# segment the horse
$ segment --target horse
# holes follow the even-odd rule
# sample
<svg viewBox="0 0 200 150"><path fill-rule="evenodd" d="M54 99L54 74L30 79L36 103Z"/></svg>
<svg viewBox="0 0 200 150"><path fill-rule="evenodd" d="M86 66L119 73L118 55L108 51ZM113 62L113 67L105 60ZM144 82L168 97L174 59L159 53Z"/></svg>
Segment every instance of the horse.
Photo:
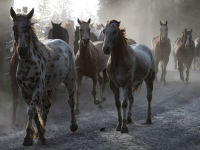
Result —
<svg viewBox="0 0 200 150"><path fill-rule="evenodd" d="M156 81L157 83L157 78L158 68L159 62L161 62L161 66L162 70L160 81L161 83L162 81L163 85L167 85L166 80L166 72L167 65L169 61L169 57L171 52L171 43L169 38L168 37L168 31L167 20L166 23L162 23L160 20L160 33L159 35L154 37L151 43L152 46L152 50L154 55L156 67Z"/></svg>
<svg viewBox="0 0 200 150"><path fill-rule="evenodd" d="M62 22L58 24L54 23L51 21L52 25L52 28L49 30L48 39L61 39L67 43L68 45L69 43L69 35L67 30L61 26Z"/></svg>
<svg viewBox="0 0 200 150"><path fill-rule="evenodd" d="M74 47L74 51L75 57L77 53L79 48L79 26L76 26L75 34ZM90 40L93 42L98 41L98 40L95 34L91 32L90 33Z"/></svg>
<svg viewBox="0 0 200 150"><path fill-rule="evenodd" d="M101 107L102 102L106 101L106 98L102 95L104 95L105 87L107 80L106 69L106 65L108 60L108 56L104 55L102 50L103 42L104 41L100 41L93 44L90 40L90 23L91 19L90 18L87 22L78 20L77 18L77 20L80 26L79 29L80 40L79 45L79 49L76 55L76 60L75 58L77 73L77 95L76 112L79 113L79 101L81 85L81 81L83 76L86 76L92 79L93 83L92 93L94 101L95 104L100 106ZM100 95L101 97L100 102L96 97L96 87L97 81L99 82L100 86ZM103 74L103 80L99 73L102 72Z"/></svg>
<svg viewBox="0 0 200 150"><path fill-rule="evenodd" d="M118 124L116 130L122 133L128 133L128 129L127 124L132 122L131 116L132 114L132 107L134 98L133 96L133 92L137 91L141 85L143 81L145 81L147 90L148 110L148 116L146 121L147 125L152 123L151 116L151 104L153 87L153 83L155 76L155 63L153 54L150 48L145 45L141 44L128 45L127 40L125 36L126 32L125 29L120 28L120 22L116 20L112 20L108 22L103 30L104 35L104 39L103 50L104 54L110 55L107 65L107 73L110 87L114 95L115 99L115 103L118 113ZM122 103L123 117L121 114L121 109L120 94L119 90L120 86L123 90L124 99ZM128 98L129 100L129 104L128 117L126 113L128 104Z"/></svg>
<svg viewBox="0 0 200 150"><path fill-rule="evenodd" d="M103 24L97 24L96 26L96 30L100 30L105 27L104 26Z"/></svg>
<svg viewBox="0 0 200 150"><path fill-rule="evenodd" d="M195 44L195 58L193 60L193 69L196 70L196 62L198 64L199 72L200 70L200 59L199 61L200 57L200 37L197 37L194 42Z"/></svg>
<svg viewBox="0 0 200 150"><path fill-rule="evenodd" d="M69 35L69 44L72 49L73 49L74 45L73 46L74 40L74 35L75 37L74 33L75 35L75 30L73 25L70 23L65 23L65 24L64 28L68 31Z"/></svg>
<svg viewBox="0 0 200 150"><path fill-rule="evenodd" d="M182 38L178 38L175 42L174 49L173 51L175 59L178 61L178 69L180 74L180 78L184 83L184 79L183 72L185 66L186 68L186 84L188 84L189 76L189 70L190 68L195 55L195 45L193 40L192 39L192 29L189 31L186 29L185 28Z"/></svg>
<svg viewBox="0 0 200 150"><path fill-rule="evenodd" d="M34 13L34 8L27 14L16 14L11 6L10 13L13 20L14 41L13 45L16 50L16 54L18 59L18 63L16 77L17 82L21 90L22 95L28 105L28 123L26 129L26 134L24 138L23 145L25 146L29 146L33 144L33 137L35 131L33 127L33 118L36 124L38 132L38 140L39 144L46 144L46 140L44 135L45 131L44 125L46 124L47 118L51 103L47 97L47 91L53 89L63 82L67 89L69 97L69 105L71 109L71 123L70 128L72 132L76 131L78 127L74 111L74 98L75 84L76 74L75 61L73 53L68 44L62 40L58 39L54 40L46 40L43 44L38 38L34 27L34 23L31 22L31 19ZM41 115L41 120L37 110L37 106L42 106L43 111Z"/></svg>
<svg viewBox="0 0 200 150"><path fill-rule="evenodd" d="M91 28L91 32L94 33L98 41L103 41L104 39L103 32L103 28L102 28L99 30L94 29L96 28ZM103 25L101 26L103 27Z"/></svg>

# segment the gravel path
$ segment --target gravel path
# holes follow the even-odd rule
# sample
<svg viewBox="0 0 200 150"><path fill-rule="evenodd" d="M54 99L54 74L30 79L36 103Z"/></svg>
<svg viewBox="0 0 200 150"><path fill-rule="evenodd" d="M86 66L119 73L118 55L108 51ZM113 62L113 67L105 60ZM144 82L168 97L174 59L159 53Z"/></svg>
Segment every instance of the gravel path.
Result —
<svg viewBox="0 0 200 150"><path fill-rule="evenodd" d="M83 150L88 149L103 149L107 150L124 149L150 149L154 150L159 149L192 149L190 150L200 149L200 79L200 72L191 71L189 81L189 85L186 85L180 81L178 71L168 71L166 77L168 85L164 86L159 83L155 83L154 86L152 106L152 125L146 125L147 110L146 89L145 84L143 84L141 90L135 94L135 101L133 105L133 116L132 114L133 123L129 125L129 133L125 134L115 131L117 123L117 111L115 107L114 97L108 85L107 84L105 95L108 99L103 105L102 109L95 105L91 94L92 84L91 80L84 80L82 83L82 91L80 99L80 110L81 114L76 116L79 127L75 133L72 133L69 128L70 124L70 110L67 101L67 95L64 90L60 90L57 95L57 100L53 102L52 108L50 110L46 127L46 133L47 145L42 146L37 144L37 138L34 139L34 145L29 147L24 147L22 146L27 120L27 107L23 101L17 111L17 123L15 126L11 126L10 120L11 113L8 112L11 110L11 103L4 104L0 104L0 150L7 149L38 149L49 150L58 149L60 150L79 149ZM101 128L105 128L105 131L100 131Z"/></svg>

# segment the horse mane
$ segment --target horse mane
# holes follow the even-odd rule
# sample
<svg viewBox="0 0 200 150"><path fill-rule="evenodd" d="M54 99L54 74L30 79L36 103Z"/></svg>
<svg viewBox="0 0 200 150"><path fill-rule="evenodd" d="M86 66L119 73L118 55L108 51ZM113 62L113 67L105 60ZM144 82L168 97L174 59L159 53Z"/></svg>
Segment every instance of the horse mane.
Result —
<svg viewBox="0 0 200 150"><path fill-rule="evenodd" d="M119 28L124 39L127 45L128 39L126 37L126 29L124 28L119 27ZM110 20L112 21L107 22L111 24L112 23L120 23L116 20Z"/></svg>

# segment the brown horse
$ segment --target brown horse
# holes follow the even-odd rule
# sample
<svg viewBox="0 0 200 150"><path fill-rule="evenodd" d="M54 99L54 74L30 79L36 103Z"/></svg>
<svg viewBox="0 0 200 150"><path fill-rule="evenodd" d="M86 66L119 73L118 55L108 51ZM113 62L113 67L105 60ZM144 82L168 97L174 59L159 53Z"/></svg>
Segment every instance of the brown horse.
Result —
<svg viewBox="0 0 200 150"><path fill-rule="evenodd" d="M73 49L74 49L74 45L72 44L74 44L75 34L75 30L73 24L69 23L66 23L64 27L68 32L69 34L69 46Z"/></svg>
<svg viewBox="0 0 200 150"><path fill-rule="evenodd" d="M131 123L132 121L131 117L132 113L132 107L134 98L132 93L139 88L143 81L145 81L147 89L148 111L148 116L146 121L147 125L152 123L151 118L151 104L153 87L153 83L155 76L155 64L153 54L150 48L142 44L130 45L127 44L127 40L124 35L126 34L125 29L120 29L120 22L115 20L111 20L106 26L103 31L104 35L104 41L103 50L105 54L110 55L107 66L107 74L109 79L109 83L114 95L115 99L115 104L117 108L118 114L118 120L117 131L121 131L121 133L127 133L128 131L127 123ZM123 89L123 93L124 99L122 103L123 117L121 114L121 107L119 87ZM128 106L128 99L129 101L129 105L128 116L126 112Z"/></svg>
<svg viewBox="0 0 200 150"><path fill-rule="evenodd" d="M97 104L101 104L98 106L101 106L102 102L106 100L105 96L104 98L103 96L105 88L105 85L107 81L106 70L106 66L108 58L108 56L104 55L102 50L103 42L97 42L93 44L90 40L90 18L87 22L83 21L80 21L78 18L78 22L80 26L79 29L80 40L79 45L79 49L77 53L75 63L76 61L77 77L77 98L76 109L76 113L79 113L79 108L78 110L80 93L81 83L82 77L85 76L90 77L93 81L93 85L92 94L94 99L94 103ZM101 100L99 101L96 97L96 88L97 80L99 83L101 88L100 90ZM99 72L103 72L103 80L101 77Z"/></svg>
<svg viewBox="0 0 200 150"><path fill-rule="evenodd" d="M64 41L68 44L69 44L69 36L68 32L65 28L61 27L62 22L59 24L53 23L51 20L52 26L52 27L49 31L48 39L62 39Z"/></svg>
<svg viewBox="0 0 200 150"><path fill-rule="evenodd" d="M159 62L161 62L161 66L162 70L160 81L161 83L162 81L163 85L167 85L166 82L166 71L167 65L169 61L169 56L171 52L171 43L169 38L168 37L168 31L167 20L166 23L162 23L160 20L160 32L159 36L154 37L152 41L152 50L154 55L156 68L156 75L158 72L158 68ZM157 80L157 74L156 76L156 82Z"/></svg>
<svg viewBox="0 0 200 150"><path fill-rule="evenodd" d="M178 69L180 74L180 78L184 83L184 78L183 74L184 66L186 67L186 84L188 84L189 76L189 70L190 68L195 55L195 45L193 40L192 39L192 28L189 32L186 28L183 34L182 38L178 38L175 43L174 48L174 55L176 59L178 62Z"/></svg>

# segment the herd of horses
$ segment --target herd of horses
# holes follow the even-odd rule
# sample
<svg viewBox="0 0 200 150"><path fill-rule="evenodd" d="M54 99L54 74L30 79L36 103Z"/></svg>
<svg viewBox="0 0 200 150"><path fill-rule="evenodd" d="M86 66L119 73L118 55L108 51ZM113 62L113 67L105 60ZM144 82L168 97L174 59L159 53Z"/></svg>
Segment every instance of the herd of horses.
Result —
<svg viewBox="0 0 200 150"><path fill-rule="evenodd" d="M151 49L143 44L138 44L132 39L126 39L126 30L120 27L120 22L116 20L109 20L105 26L101 25L96 29L92 28L91 19L84 21L77 19L79 25L75 29L68 24L63 27L59 24L52 23L52 29L50 29L48 37L49 40L41 41L37 37L34 26L31 20L34 13L34 8L27 15L23 14L16 14L11 6L10 12L13 22L14 41L13 45L15 52L10 62L10 73L13 98L13 114L12 123L14 124L16 120L16 112L18 101L18 88L20 87L23 97L28 105L28 124L26 129L26 133L23 144L25 146L29 146L33 144L33 136L35 132L32 122L35 121L37 127L38 137L38 142L42 144L46 143L44 126L46 123L48 113L51 106L52 92L59 84L64 83L68 92L69 100L68 100L71 110L71 123L70 128L72 132L76 131L78 127L75 115L80 113L79 106L79 102L81 91L81 81L84 76L91 78L93 83L92 94L95 104L101 107L102 103L106 101L106 97L104 97L105 86L108 81L115 98L115 103L118 113L118 124L116 130L127 134L128 130L127 124L131 123L132 109L134 98L133 93L139 89L144 81L147 89L148 113L146 123L151 125L151 104L154 79L157 83L158 66L160 62L162 70L160 81L163 85L167 85L166 80L166 70L171 50L171 42L168 36L168 22L164 23L160 22L160 31L159 35L154 37L152 41L152 47ZM195 50L200 47L199 43L200 39L192 41L192 29L189 31L185 29L182 36L176 40L173 50L173 54L176 68L178 62L178 68L180 75L180 79L184 81L183 71L186 67L186 77L185 82L188 83L189 77L189 70L194 58L194 62L199 61L194 57L200 55L200 51ZM96 96L96 87L98 81L100 88L100 101ZM119 88L123 88L123 100L121 104L120 100L120 93ZM73 51L70 45L73 44L74 49ZM41 109L39 113L37 106ZM75 91L76 93L76 103L75 100Z"/></svg>

